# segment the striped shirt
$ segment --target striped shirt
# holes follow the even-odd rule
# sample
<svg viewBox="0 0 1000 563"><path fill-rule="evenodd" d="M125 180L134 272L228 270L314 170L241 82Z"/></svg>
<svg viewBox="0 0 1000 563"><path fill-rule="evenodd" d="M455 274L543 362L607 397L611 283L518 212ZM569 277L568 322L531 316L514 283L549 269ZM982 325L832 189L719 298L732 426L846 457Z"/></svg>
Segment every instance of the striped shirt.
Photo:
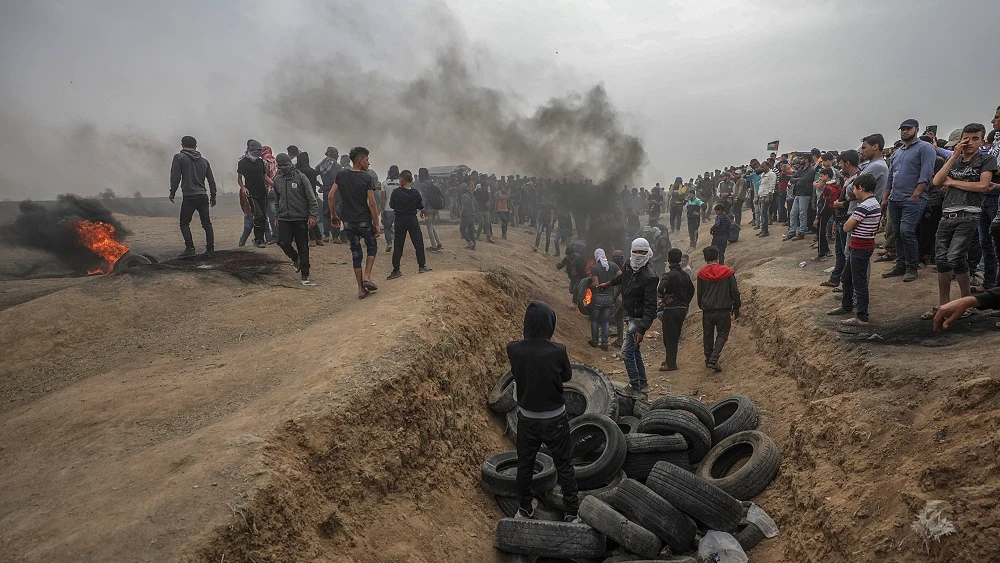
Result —
<svg viewBox="0 0 1000 563"><path fill-rule="evenodd" d="M858 204L850 218L855 220L857 223L850 235L850 248L855 249L873 249L875 246L875 237L881 218L881 208L878 200L873 196Z"/></svg>

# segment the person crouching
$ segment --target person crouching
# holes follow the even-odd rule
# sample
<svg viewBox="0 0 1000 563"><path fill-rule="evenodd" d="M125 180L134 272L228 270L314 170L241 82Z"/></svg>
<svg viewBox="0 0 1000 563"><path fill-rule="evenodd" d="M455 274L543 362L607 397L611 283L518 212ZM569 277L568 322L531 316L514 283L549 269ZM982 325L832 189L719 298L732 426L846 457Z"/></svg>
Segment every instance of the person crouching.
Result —
<svg viewBox="0 0 1000 563"><path fill-rule="evenodd" d="M295 271L301 273L301 283L305 286L317 285L309 280L310 269L308 244L310 231L317 223L319 215L319 207L310 182L304 174L292 166L291 158L288 154L282 153L276 157L278 172L273 181L276 211L275 225L278 230L278 244L292 261Z"/></svg>
<svg viewBox="0 0 1000 563"><path fill-rule="evenodd" d="M519 503L518 518L533 518L531 485L538 451L543 444L548 447L556 468L565 506L565 521L578 522L578 487L572 462L572 448L569 419L566 411L563 384L572 378L572 370L565 345L552 341L557 319L555 312L547 303L533 300L527 307L524 319L524 340L508 342L507 353L514 379L517 416L517 455L518 459L517 484Z"/></svg>

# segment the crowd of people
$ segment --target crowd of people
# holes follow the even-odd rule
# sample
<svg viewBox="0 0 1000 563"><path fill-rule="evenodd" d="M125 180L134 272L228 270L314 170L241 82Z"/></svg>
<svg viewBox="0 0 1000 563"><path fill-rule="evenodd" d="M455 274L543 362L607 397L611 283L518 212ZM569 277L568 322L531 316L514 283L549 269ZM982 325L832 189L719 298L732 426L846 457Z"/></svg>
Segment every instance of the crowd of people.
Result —
<svg viewBox="0 0 1000 563"><path fill-rule="evenodd" d="M432 177L425 167L413 172L389 165L384 181L370 167L368 150L357 146L344 156L331 146L318 166L311 168L308 153L290 145L281 155L251 139L236 166L245 220L240 247L251 239L258 248L277 242L300 273L303 285L310 285L309 247L349 243L360 300L379 289L371 276L381 238L392 255L391 281L402 276L401 261L407 237L413 244L419 273L429 272L426 253L441 251L441 213L456 221L466 249L474 252L483 238L490 244L507 239L509 228L526 226L534 229L533 251L562 257L556 266L569 276L570 307L577 307L585 289L589 290L590 346L619 347L636 396L649 392L639 344L659 317L666 357L660 369L677 370L677 342L692 300L703 310L705 366L721 372L720 356L741 303L733 269L726 265L726 248L739 240L744 218L759 237L768 237L773 224L787 227L781 239L792 244L810 238L816 262L834 261L822 285L839 294L840 305L828 314L845 316L845 325L866 326L870 323L870 272L872 260L891 265L881 277L914 281L922 268L936 270L940 300L922 315L946 328L957 309L959 317L995 298L1000 223L997 214L1000 187L995 176L1000 143L995 141L1000 122L999 107L989 128L975 122L955 130L945 139L937 138L935 126L922 131L914 118L901 122L898 140L889 146L879 132L863 136L857 149L784 153L700 174L686 182L679 176L667 188L598 185L589 179L559 179L482 173L461 166L445 177ZM192 137L185 137L171 169L171 201L179 186L182 191L181 228L185 244L181 257L196 255L189 225L196 210L206 231L206 253L211 256L214 246L209 210L216 200L214 173ZM707 265L695 274L688 265L699 240L699 228L710 221L711 244L701 250ZM670 240L679 241L686 222L687 254ZM958 286L961 299L951 302L952 282ZM885 231L884 243L876 246L876 234Z"/></svg>

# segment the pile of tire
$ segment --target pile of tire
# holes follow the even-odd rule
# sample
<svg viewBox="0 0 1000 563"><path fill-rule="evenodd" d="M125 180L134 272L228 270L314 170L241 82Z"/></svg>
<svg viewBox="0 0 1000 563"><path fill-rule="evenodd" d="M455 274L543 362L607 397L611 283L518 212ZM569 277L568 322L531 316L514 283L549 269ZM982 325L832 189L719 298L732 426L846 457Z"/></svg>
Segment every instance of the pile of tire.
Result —
<svg viewBox="0 0 1000 563"><path fill-rule="evenodd" d="M602 561L606 563L649 560L692 561L700 537L713 529L733 534L747 552L765 538L760 528L746 519L752 500L772 482L778 471L780 456L773 441L757 430L759 415L756 407L748 397L728 397L710 407L691 396L665 395L649 403L633 399L616 390L608 377L595 367L573 363L574 377L566 384L574 467L579 489L581 523L563 522L564 503L552 459L543 448L536 458L531 490L533 497L533 519L513 518L518 508L516 480L517 451L498 454L482 463L483 489L493 494L505 518L498 523L495 537L497 550L516 555L515 561ZM489 407L507 418L509 436L516 444L516 411L513 396L513 377L508 373L498 381L489 396Z"/></svg>

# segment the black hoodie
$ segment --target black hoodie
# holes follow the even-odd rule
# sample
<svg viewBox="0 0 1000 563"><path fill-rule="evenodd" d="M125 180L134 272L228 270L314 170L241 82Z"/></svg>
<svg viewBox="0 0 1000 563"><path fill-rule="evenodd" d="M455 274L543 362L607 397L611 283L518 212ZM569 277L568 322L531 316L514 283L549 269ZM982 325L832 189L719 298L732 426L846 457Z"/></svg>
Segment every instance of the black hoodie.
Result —
<svg viewBox="0 0 1000 563"><path fill-rule="evenodd" d="M573 375L565 345L556 343L551 340L556 324L556 314L550 306L540 301L533 301L527 306L524 323L524 340L508 342L507 351L515 383L517 405L522 409L531 412L544 412L553 411L565 406L563 391L563 383L570 380Z"/></svg>

